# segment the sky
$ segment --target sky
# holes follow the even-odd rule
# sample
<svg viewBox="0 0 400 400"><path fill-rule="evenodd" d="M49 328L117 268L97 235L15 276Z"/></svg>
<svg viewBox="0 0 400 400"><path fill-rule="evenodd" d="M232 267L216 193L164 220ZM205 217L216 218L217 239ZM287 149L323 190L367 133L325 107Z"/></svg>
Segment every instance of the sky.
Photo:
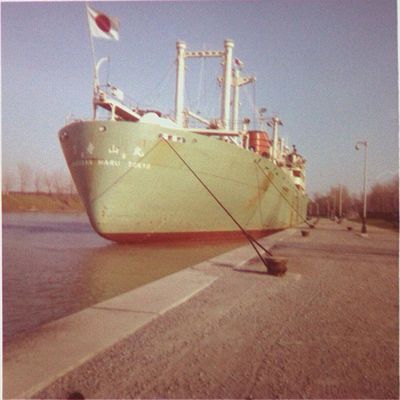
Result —
<svg viewBox="0 0 400 400"><path fill-rule="evenodd" d="M257 82L241 91L242 117L247 113L253 120L254 106L267 108L267 115L279 115L284 125L279 133L307 159L307 190L310 195L327 192L330 187L343 184L354 194L362 191L364 150L355 151L357 140L368 140L368 186L387 180L398 173L399 135L398 110L397 13L396 0L264 0L260 1L204 1L90 2L93 8L120 19L119 41L94 39L96 59L109 55L110 62L102 67L101 78L103 83L107 80L121 88L136 103L168 113L174 110L176 40L184 40L189 50L223 50L223 40L229 38L235 41L234 56L244 62L243 75L256 75ZM35 171L67 170L57 135L69 114L84 118L91 117L92 77L93 63L84 2L1 2L1 83L2 87L1 136L3 174L16 173L18 163L25 162ZM186 95L192 110L199 111L205 116L219 116L216 77L222 73L219 61L208 60L188 61Z"/></svg>

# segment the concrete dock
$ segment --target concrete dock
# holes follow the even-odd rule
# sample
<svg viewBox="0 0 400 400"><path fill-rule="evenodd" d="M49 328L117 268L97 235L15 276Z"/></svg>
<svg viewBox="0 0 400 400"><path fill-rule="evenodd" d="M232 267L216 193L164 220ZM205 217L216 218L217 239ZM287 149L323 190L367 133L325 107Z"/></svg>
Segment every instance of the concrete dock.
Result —
<svg viewBox="0 0 400 400"><path fill-rule="evenodd" d="M50 323L9 343L3 352L3 398L66 398L76 391L88 398L399 398L399 384L398 233L369 226L368 237L361 237L359 225L321 220L308 236L302 236L299 229L291 229L259 240L275 254L288 258L288 272L282 277L269 276L249 245L245 246L59 320ZM347 230L348 225L354 226L352 231Z"/></svg>

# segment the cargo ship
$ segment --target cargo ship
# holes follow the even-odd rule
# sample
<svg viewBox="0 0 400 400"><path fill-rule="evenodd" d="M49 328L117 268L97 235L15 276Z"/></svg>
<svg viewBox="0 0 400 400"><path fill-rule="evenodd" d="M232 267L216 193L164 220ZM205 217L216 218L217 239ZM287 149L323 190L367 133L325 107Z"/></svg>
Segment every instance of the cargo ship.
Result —
<svg viewBox="0 0 400 400"><path fill-rule="evenodd" d="M79 194L84 204L93 229L104 238L119 242L134 242L238 237L243 234L237 223L247 232L255 237L298 225L306 219L308 199L305 189L305 160L294 147L290 149L279 136L278 130L282 123L278 116L272 116L266 120L270 129L250 129L249 118L239 119L239 88L254 81L254 77L241 75L243 64L233 57L234 41L225 39L223 51L189 51L183 41L176 42L176 80L175 111L173 116L167 116L156 110L146 110L127 104L120 89L110 84L100 85L97 76L104 58L96 63L93 96L93 118L69 121L59 132L59 138L66 161ZM187 58L221 58L222 76L218 78L221 88L221 112L217 119L207 120L184 105L185 81L185 65ZM197 127L191 127L191 121L197 121ZM99 109L103 109L103 116L99 118Z"/></svg>

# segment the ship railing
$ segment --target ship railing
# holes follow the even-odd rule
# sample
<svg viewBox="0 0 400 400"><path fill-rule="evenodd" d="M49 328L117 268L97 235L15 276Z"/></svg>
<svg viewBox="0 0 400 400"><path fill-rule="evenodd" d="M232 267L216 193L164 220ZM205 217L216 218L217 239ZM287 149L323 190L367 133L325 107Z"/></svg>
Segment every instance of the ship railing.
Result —
<svg viewBox="0 0 400 400"><path fill-rule="evenodd" d="M157 114L160 117L168 118L168 116L163 115L159 110L142 108L130 98L124 95L122 91L116 87L110 84L99 86L94 98L94 102L95 106L99 106L111 112L111 119L116 119L130 121L137 121L146 114L151 113Z"/></svg>
<svg viewBox="0 0 400 400"><path fill-rule="evenodd" d="M119 89L111 84L104 85L98 86L94 94L93 103L96 109L98 106L111 112L110 119L112 120L119 119L117 120L133 121L135 122L139 120L141 116L140 112L137 106L132 104L132 101L126 100L123 92Z"/></svg>
<svg viewBox="0 0 400 400"><path fill-rule="evenodd" d="M65 125L68 125L75 122L80 122L93 121L93 118L87 117L78 117L71 114L68 114L65 118ZM105 116L96 116L96 120L101 121L105 121L109 120L109 117Z"/></svg>
<svg viewBox="0 0 400 400"><path fill-rule="evenodd" d="M71 113L65 116L65 124L73 123L74 122L78 122L93 121L93 117L91 117L77 116ZM109 117L104 115L105 116L102 116L96 115L96 120L109 120Z"/></svg>
<svg viewBox="0 0 400 400"><path fill-rule="evenodd" d="M116 86L111 84L112 83L107 83L107 84L99 86L99 90L97 94L97 98L100 93L101 92L114 101L116 101L127 107L133 111L135 111L139 110L139 107L137 103L120 89Z"/></svg>

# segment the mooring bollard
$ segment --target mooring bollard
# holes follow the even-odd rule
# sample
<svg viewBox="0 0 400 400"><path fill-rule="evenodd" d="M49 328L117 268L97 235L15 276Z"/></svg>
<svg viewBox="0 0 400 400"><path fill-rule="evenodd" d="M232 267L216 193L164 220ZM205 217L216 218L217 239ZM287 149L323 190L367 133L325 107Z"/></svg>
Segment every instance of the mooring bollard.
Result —
<svg viewBox="0 0 400 400"><path fill-rule="evenodd" d="M268 274L276 276L280 276L284 275L287 270L287 259L283 257L275 256L271 257L266 255L263 257L266 262L267 266L267 270Z"/></svg>
<svg viewBox="0 0 400 400"><path fill-rule="evenodd" d="M309 236L309 231L305 230L301 230L301 233L303 237Z"/></svg>

